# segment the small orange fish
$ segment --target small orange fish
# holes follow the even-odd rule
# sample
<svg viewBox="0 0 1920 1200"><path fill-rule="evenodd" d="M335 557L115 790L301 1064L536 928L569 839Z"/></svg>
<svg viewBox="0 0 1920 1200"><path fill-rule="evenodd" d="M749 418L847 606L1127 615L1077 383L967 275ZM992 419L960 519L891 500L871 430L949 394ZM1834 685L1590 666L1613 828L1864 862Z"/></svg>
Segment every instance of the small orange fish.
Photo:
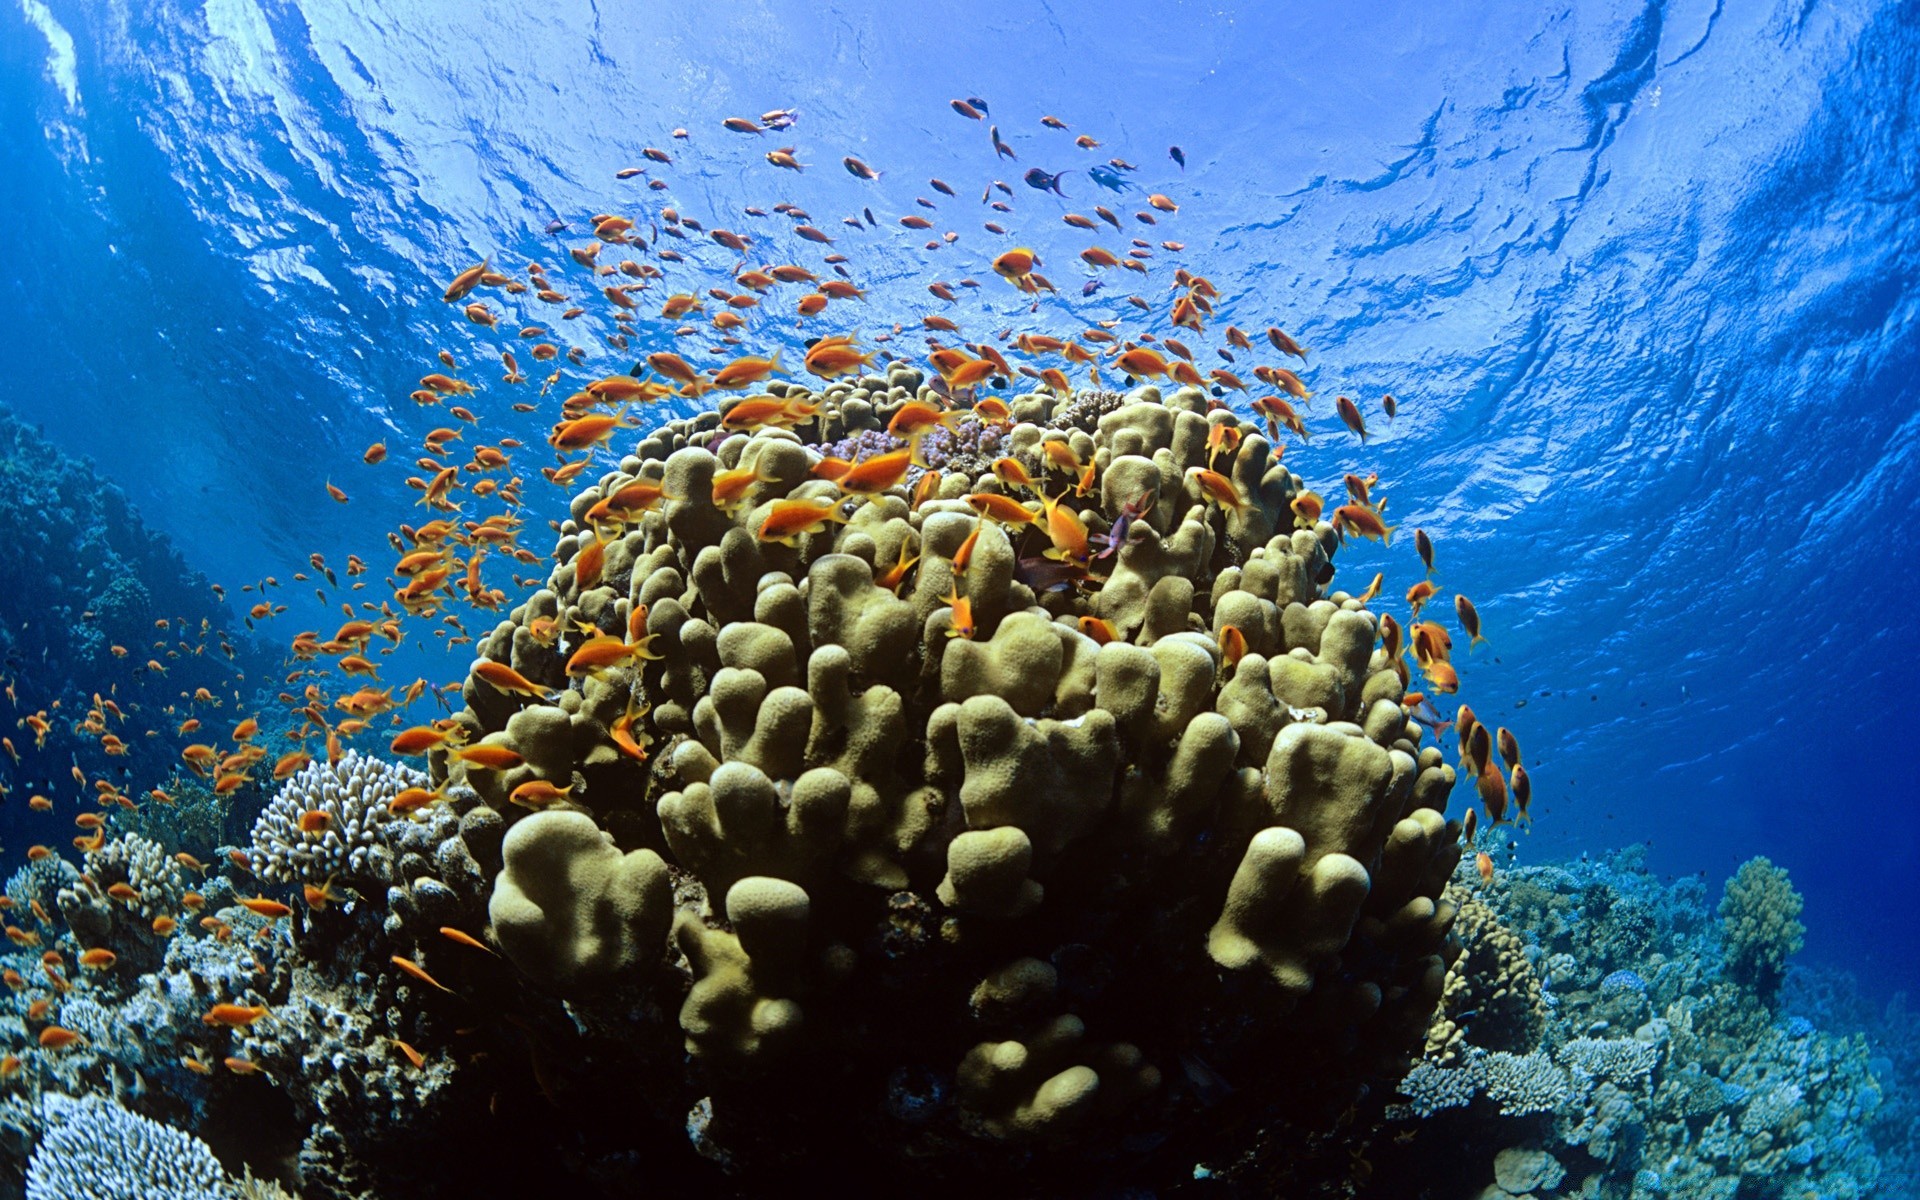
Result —
<svg viewBox="0 0 1920 1200"><path fill-rule="evenodd" d="M1491 856L1484 851L1477 853L1475 863L1477 872L1484 883L1491 883L1494 876L1494 865Z"/></svg>
<svg viewBox="0 0 1920 1200"><path fill-rule="evenodd" d="M1226 624L1219 630L1219 644L1225 664L1230 667L1236 666L1244 658L1248 651L1247 643L1243 631L1233 624Z"/></svg>
<svg viewBox="0 0 1920 1200"><path fill-rule="evenodd" d="M443 729L432 726L415 726L402 731L390 743L390 752L403 756L418 756L451 740L457 741L465 736L464 727L458 726Z"/></svg>
<svg viewBox="0 0 1920 1200"><path fill-rule="evenodd" d="M1117 365L1128 374L1138 378L1163 377L1169 374L1169 366L1165 358L1156 351L1143 347L1127 351L1121 354L1117 360Z"/></svg>
<svg viewBox="0 0 1920 1200"><path fill-rule="evenodd" d="M236 1074L245 1076L250 1075L265 1074L264 1069L257 1063L250 1059L238 1056L229 1056L223 1059L223 1065L230 1071Z"/></svg>
<svg viewBox="0 0 1920 1200"><path fill-rule="evenodd" d="M1499 727L1496 734L1496 743L1502 759L1510 770L1519 767L1521 762L1520 748L1516 736L1505 727Z"/></svg>
<svg viewBox="0 0 1920 1200"><path fill-rule="evenodd" d="M1017 487L1034 490L1035 484L1025 467L1016 459L1009 456L1003 456L990 464L990 472L1005 485L1009 487Z"/></svg>
<svg viewBox="0 0 1920 1200"><path fill-rule="evenodd" d="M289 916L293 910L287 905L277 901L258 897L250 898L236 897L236 901L251 912L266 919L275 920Z"/></svg>
<svg viewBox="0 0 1920 1200"><path fill-rule="evenodd" d="M524 761L521 755L507 747L493 744L481 744L453 750L451 757L469 766L485 770L505 770L519 765Z"/></svg>
<svg viewBox="0 0 1920 1200"><path fill-rule="evenodd" d="M976 521L973 528L951 558L953 569L956 574L962 574L967 571L984 525L984 521Z"/></svg>
<svg viewBox="0 0 1920 1200"><path fill-rule="evenodd" d="M124 882L118 882L106 888L106 893L110 898L126 902L138 901L140 895L138 891L129 884Z"/></svg>
<svg viewBox="0 0 1920 1200"><path fill-rule="evenodd" d="M758 532L759 541L768 542L779 542L790 546L797 545L801 536L823 531L829 523L845 524L847 519L840 514L837 505L830 503L817 504L807 500L780 500L773 503ZM901 470L904 475L905 461L903 457Z"/></svg>
<svg viewBox="0 0 1920 1200"><path fill-rule="evenodd" d="M19 1073L23 1068L23 1063L19 1056L10 1054L0 1059L0 1079L7 1079Z"/></svg>
<svg viewBox="0 0 1920 1200"><path fill-rule="evenodd" d="M1374 510L1362 506L1349 504L1336 508L1332 518L1333 527L1343 534L1350 532L1371 540L1380 540L1383 544L1390 545L1394 527L1385 525L1378 514Z"/></svg>
<svg viewBox="0 0 1920 1200"><path fill-rule="evenodd" d="M1423 579L1408 589L1405 598L1410 607L1412 616L1417 619L1425 605L1438 591L1431 582Z"/></svg>
<svg viewBox="0 0 1920 1200"><path fill-rule="evenodd" d="M1514 804L1520 819L1531 825L1531 817L1529 812L1531 792L1530 778L1523 765L1515 764L1511 771L1511 791Z"/></svg>
<svg viewBox="0 0 1920 1200"><path fill-rule="evenodd" d="M1345 396L1339 396L1336 400L1336 410L1347 427L1358 435L1363 444L1367 441L1369 433L1365 426L1363 417L1352 400Z"/></svg>
<svg viewBox="0 0 1920 1200"><path fill-rule="evenodd" d="M325 833L333 826L334 818L332 814L323 810L311 809L301 813L297 823L299 829L302 833L316 835Z"/></svg>
<svg viewBox="0 0 1920 1200"><path fill-rule="evenodd" d="M333 880L331 876L324 884L318 885L307 883L302 885L303 902L310 908L318 910L339 899L332 889Z"/></svg>
<svg viewBox="0 0 1920 1200"><path fill-rule="evenodd" d="M82 951L78 957L79 964L86 969L104 971L112 969L117 961L117 955L111 950L104 948L93 948Z"/></svg>
<svg viewBox="0 0 1920 1200"><path fill-rule="evenodd" d="M1233 481L1217 472L1204 468L1194 467L1187 470L1187 479L1197 487L1203 499L1236 513L1245 513L1250 506L1240 493Z"/></svg>
<svg viewBox="0 0 1920 1200"><path fill-rule="evenodd" d="M449 939L459 944L497 956L493 950L484 943L463 931L453 927L440 927L438 932Z"/></svg>
<svg viewBox="0 0 1920 1200"><path fill-rule="evenodd" d="M419 1069L424 1068L426 1060L423 1054L406 1042L399 1039L389 1038L388 1041L405 1055L414 1068Z"/></svg>
<svg viewBox="0 0 1920 1200"><path fill-rule="evenodd" d="M964 497L965 502L984 518L1003 525L1024 525L1037 523L1040 515L1010 497L999 493L973 493Z"/></svg>
<svg viewBox="0 0 1920 1200"><path fill-rule="evenodd" d="M445 993L453 994L451 990L440 983L414 961L394 954L390 960L392 964L408 975Z"/></svg>
<svg viewBox="0 0 1920 1200"><path fill-rule="evenodd" d="M898 594L899 590L905 579L907 573L918 560L918 554L912 552L912 545L908 539L903 537L900 544L897 563L874 581L876 585Z"/></svg>
<svg viewBox="0 0 1920 1200"><path fill-rule="evenodd" d="M1224 453L1231 457L1237 450L1242 439L1240 429L1235 425L1222 422L1210 426L1207 442L1208 466L1212 468L1218 455Z"/></svg>
<svg viewBox="0 0 1920 1200"><path fill-rule="evenodd" d="M1019 247L1005 251L992 261L992 271L1011 282L1016 282L1030 275L1039 261L1032 250L1024 247Z"/></svg>
<svg viewBox="0 0 1920 1200"><path fill-rule="evenodd" d="M972 640L976 629L969 599L959 594L957 579L950 588L949 596L942 598L951 606L950 621L947 636Z"/></svg>
<svg viewBox="0 0 1920 1200"><path fill-rule="evenodd" d="M871 364L874 358L874 353L861 353L854 345L850 334L821 339L808 351L804 363L810 374L829 379L856 371Z"/></svg>
<svg viewBox="0 0 1920 1200"><path fill-rule="evenodd" d="M405 815L417 811L443 799L443 795L440 791L417 787L404 789L389 802L388 811L394 815Z"/></svg>
<svg viewBox="0 0 1920 1200"><path fill-rule="evenodd" d="M528 809L539 811L568 798L572 790L571 785L565 788L557 787L549 781L535 779L527 781L515 787L509 796L510 802Z"/></svg>
<svg viewBox="0 0 1920 1200"><path fill-rule="evenodd" d="M497 690L508 693L524 695L542 700L551 694L550 690L529 680L505 664L483 659L476 662L471 670L473 675Z"/></svg>
<svg viewBox="0 0 1920 1200"><path fill-rule="evenodd" d="M910 447L873 456L856 464L836 481L842 492L857 495L874 496L897 486L905 476L911 464L914 452Z"/></svg>
<svg viewBox="0 0 1920 1200"><path fill-rule="evenodd" d="M1107 620L1092 615L1083 615L1076 622L1078 630L1102 646L1120 639L1119 631Z"/></svg>
<svg viewBox="0 0 1920 1200"><path fill-rule="evenodd" d="M1456 670L1450 662L1436 660L1423 665L1422 672L1435 692L1443 694L1452 694L1458 692L1459 678Z"/></svg>
<svg viewBox="0 0 1920 1200"><path fill-rule="evenodd" d="M222 1003L213 1006L201 1018L205 1025L229 1028L246 1028L271 1014L267 1006L251 1006Z"/></svg>
<svg viewBox="0 0 1920 1200"><path fill-rule="evenodd" d="M37 1040L39 1045L44 1049L57 1050L87 1042L84 1036L72 1030L56 1025L50 1025L40 1031Z"/></svg>
<svg viewBox="0 0 1920 1200"><path fill-rule="evenodd" d="M1482 635L1479 615L1476 608L1465 595L1456 594L1455 602L1456 614L1464 631L1470 635L1470 648L1486 640Z"/></svg>
<svg viewBox="0 0 1920 1200"><path fill-rule="evenodd" d="M154 934L164 937L169 936L177 930L177 923L173 917L161 915L154 918L151 925Z"/></svg>
<svg viewBox="0 0 1920 1200"><path fill-rule="evenodd" d="M1506 823L1506 812L1509 795L1505 779L1497 765L1491 762L1481 764L1477 774L1476 785L1482 802L1493 825L1497 826Z"/></svg>

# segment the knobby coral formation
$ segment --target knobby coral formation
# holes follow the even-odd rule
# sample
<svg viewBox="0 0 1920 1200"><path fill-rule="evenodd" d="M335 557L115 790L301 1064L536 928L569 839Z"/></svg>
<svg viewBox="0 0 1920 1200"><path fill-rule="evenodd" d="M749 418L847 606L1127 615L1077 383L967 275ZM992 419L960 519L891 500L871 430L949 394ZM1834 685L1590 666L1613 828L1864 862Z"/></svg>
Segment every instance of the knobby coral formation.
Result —
<svg viewBox="0 0 1920 1200"><path fill-rule="evenodd" d="M489 908L500 947L531 980L582 1010L645 999L678 1012L692 1073L675 1088L701 1103L703 1145L738 1162L804 1154L804 1139L776 1134L773 1108L864 1124L903 1156L1025 1160L1027 1143L1110 1155L1129 1132L1205 1126L1190 1075L1213 1070L1266 1105L1316 1078L1335 1088L1416 1051L1445 981L1454 908L1439 895L1460 853L1444 808L1454 775L1401 710L1404 668L1380 648L1377 620L1358 599L1326 589L1339 536L1288 507L1304 489L1261 435L1195 389L1071 407L1046 394L1017 399L1000 447L1037 483L1028 491L940 459L874 495L849 498L823 474L819 443L878 433L910 400L930 398L917 371L902 366L813 394L776 382L772 396L821 408L801 429L724 433L717 413L666 425L572 503L548 584L490 635L465 693L466 750L435 753L435 771L471 788L484 804L465 818L474 860L496 865ZM660 507L609 522L607 502L644 484L658 487ZM609 666L579 668L588 641L628 646ZM1224 441L1227 495L1198 479ZM753 476L744 494L715 498L717 477ZM805 519L793 537L777 530L797 510Z"/></svg>

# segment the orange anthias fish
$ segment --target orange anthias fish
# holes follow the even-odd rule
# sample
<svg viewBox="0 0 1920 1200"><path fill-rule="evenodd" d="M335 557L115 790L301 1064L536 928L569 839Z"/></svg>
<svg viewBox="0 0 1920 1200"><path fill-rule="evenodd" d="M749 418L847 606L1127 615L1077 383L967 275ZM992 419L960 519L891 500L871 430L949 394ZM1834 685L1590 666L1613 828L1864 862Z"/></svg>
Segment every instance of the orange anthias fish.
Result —
<svg viewBox="0 0 1920 1200"><path fill-rule="evenodd" d="M1455 602L1456 614L1464 631L1470 635L1469 648L1487 640L1482 636L1479 615L1476 608L1465 595L1456 594Z"/></svg>
<svg viewBox="0 0 1920 1200"><path fill-rule="evenodd" d="M1352 400L1344 395L1336 398L1336 410L1347 427L1358 435L1364 445L1370 433L1365 426L1363 417Z"/></svg>
<svg viewBox="0 0 1920 1200"><path fill-rule="evenodd" d="M543 700L551 694L551 690L531 681L505 664L487 660L479 660L473 665L472 674L495 689L507 693L524 695Z"/></svg>
<svg viewBox="0 0 1920 1200"><path fill-rule="evenodd" d="M911 447L876 455L856 464L836 481L842 492L866 496L875 496L899 485L912 464L914 452Z"/></svg>
<svg viewBox="0 0 1920 1200"><path fill-rule="evenodd" d="M1196 486L1204 499L1236 513L1245 513L1250 506L1242 496L1232 480L1217 472L1204 468L1194 467L1187 470L1187 479Z"/></svg>
<svg viewBox="0 0 1920 1200"><path fill-rule="evenodd" d="M764 380L774 373L785 373L777 354L770 358L747 356L736 359L718 371L713 378L714 385L723 389L746 387Z"/></svg>
<svg viewBox="0 0 1920 1200"><path fill-rule="evenodd" d="M246 1028L271 1014L267 1006L250 1006L222 1003L213 1006L201 1018L205 1025L229 1028Z"/></svg>
<svg viewBox="0 0 1920 1200"><path fill-rule="evenodd" d="M1371 540L1380 540L1383 544L1390 545L1394 527L1385 525L1375 510L1358 505L1348 504L1335 509L1332 519L1333 526L1343 534L1350 532Z"/></svg>
<svg viewBox="0 0 1920 1200"><path fill-rule="evenodd" d="M443 926L438 930L442 935L459 944L480 950L491 955L497 956L493 950L484 943L467 933L456 928Z"/></svg>
<svg viewBox="0 0 1920 1200"><path fill-rule="evenodd" d="M852 334L820 339L805 356L805 367L810 373L823 378L830 379L856 371L871 364L875 354L860 352L854 344Z"/></svg>
<svg viewBox="0 0 1920 1200"><path fill-rule="evenodd" d="M1044 557L1063 562L1085 565L1089 560L1088 529L1078 513L1065 507L1058 498L1050 499L1042 495L1042 502L1046 521L1045 530L1053 544L1042 553Z"/></svg>
<svg viewBox="0 0 1920 1200"><path fill-rule="evenodd" d="M829 523L845 524L847 519L839 513L838 505L802 500L781 500L773 503L758 532L759 541L778 542L791 546L797 545L801 536L823 531Z"/></svg>
<svg viewBox="0 0 1920 1200"><path fill-rule="evenodd" d="M951 606L950 621L947 636L971 640L974 636L976 629L969 598L959 594L957 579L950 588L950 594L942 599Z"/></svg>
<svg viewBox="0 0 1920 1200"><path fill-rule="evenodd" d="M547 780L528 780L514 788L509 797L511 803L536 811L547 808L570 797L572 787L558 787Z"/></svg>
<svg viewBox="0 0 1920 1200"><path fill-rule="evenodd" d="M505 746L494 744L481 744L459 748L451 752L451 757L471 767L486 770L504 770L519 765L524 761L521 755Z"/></svg>
<svg viewBox="0 0 1920 1200"><path fill-rule="evenodd" d="M1144 347L1134 349L1121 354L1117 360L1117 365L1128 374L1139 378L1162 377L1169 373L1169 367L1165 358L1156 351Z"/></svg>
<svg viewBox="0 0 1920 1200"><path fill-rule="evenodd" d="M426 970L411 960L394 954L389 961L406 974L443 992L453 994L451 990L432 977Z"/></svg>

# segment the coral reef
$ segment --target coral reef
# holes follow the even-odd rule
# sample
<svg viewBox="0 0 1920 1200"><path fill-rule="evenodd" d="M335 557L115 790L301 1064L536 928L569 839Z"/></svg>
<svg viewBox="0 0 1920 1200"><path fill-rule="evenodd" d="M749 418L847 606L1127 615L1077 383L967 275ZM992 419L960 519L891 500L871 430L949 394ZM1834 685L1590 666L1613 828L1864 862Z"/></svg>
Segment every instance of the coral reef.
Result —
<svg viewBox="0 0 1920 1200"><path fill-rule="evenodd" d="M994 1186L1011 1195L1411 1196L1439 1178L1466 1195L1608 1199L1883 1194L1908 1165L1884 1149L1920 1122L1893 1079L1912 1079L1920 1049L1878 1050L1813 1018L1858 1002L1797 983L1798 897L1764 859L1734 877L1715 922L1699 879L1661 885L1634 858L1471 872L1445 810L1455 774L1405 712L1406 677L1362 599L1332 589L1335 531L1292 512L1302 487L1260 435L1195 390L1015 397L1010 421L939 430L893 488L849 498L818 472L826 458L891 453L890 415L933 393L917 371L899 367L811 392L769 388L818 412L801 427L733 434L711 413L663 426L573 500L546 583L491 631L426 774L351 750L298 768L259 813L190 784L170 807L112 816L81 865L40 857L7 880L18 923L0 1022L0 1197L64 1195L79 1137L150 1194L364 1200L548 1187L757 1190L800 1170L862 1188ZM588 512L632 484L658 485L664 500L614 527ZM814 509L792 538L759 535L790 504ZM751 468L744 496L716 503L715 478ZM587 669L572 660L589 641L620 652ZM590 536L605 553L592 575L580 559Z"/></svg>
<svg viewBox="0 0 1920 1200"><path fill-rule="evenodd" d="M718 413L668 424L573 501L548 583L479 644L484 660L547 692L503 691L478 670L465 687L466 751L433 754L435 775L473 790L465 844L492 879L491 918L500 946L535 986L566 998L577 1031L591 1030L599 1010L643 1005L679 1014L678 1029L627 1034L685 1048L692 1070L671 1069L653 1091L702 1106L702 1146L742 1168L808 1157L807 1121L778 1132L769 1113L808 1110L909 1161L1009 1170L1043 1144L1054 1162L1113 1157L1132 1135L1215 1137L1222 1121L1195 1097L1182 1056L1233 1076L1240 1120L1311 1105L1282 1080L1321 1079L1323 1104L1416 1053L1446 978L1454 907L1439 895L1460 854L1444 805L1454 774L1401 711L1402 676L1361 601L1325 588L1338 538L1330 524L1299 522L1288 504L1303 490L1259 432L1193 389L1064 403L1047 393L1014 398L1006 427L975 420L926 444L932 479L913 472L877 495L846 497L816 470L834 451L889 450L881 430L909 401L933 399L917 371L902 367L811 392L774 382L772 396L820 407L804 427L717 435ZM586 514L622 488L653 482L667 498L598 543ZM588 636L626 643L625 660L592 672L566 669ZM739 504L714 500L715 476L749 467L755 480ZM1028 492L988 471L993 452L1013 457L1036 482ZM796 504L821 528L789 538L764 531ZM605 556L591 575L578 556L591 539ZM1213 463L1225 496L1195 481Z"/></svg>
<svg viewBox="0 0 1920 1200"><path fill-rule="evenodd" d="M116 697L121 712L134 718L149 705L155 710L202 686L215 695L230 695L245 674L271 675L270 659L246 637L233 634L234 617L168 540L148 528L122 491L91 466L58 450L0 405L0 493L7 497L11 536L0 562L0 653L18 704L47 713L82 713L94 694ZM0 771L14 783L65 774L72 761L91 773L127 772L158 781L170 775L183 740L168 726L163 736L127 738L109 750L92 730L73 730L66 721L52 720L43 746L14 734L20 757L14 764L0 759Z"/></svg>
<svg viewBox="0 0 1920 1200"><path fill-rule="evenodd" d="M26 1171L26 1200L124 1200L130 1196L150 1200L234 1200L226 1173L206 1145L188 1134L127 1111L111 1099L92 1095L77 1099L51 1093L41 1099L48 1126Z"/></svg>
<svg viewBox="0 0 1920 1200"><path fill-rule="evenodd" d="M388 763L349 749L337 762L310 761L286 780L256 820L251 835L250 863L256 875L267 883L324 885L330 878L361 885L386 884L394 877L394 856L386 833L398 819L389 810L389 803L406 788L426 785L428 777L412 768Z"/></svg>
<svg viewBox="0 0 1920 1200"><path fill-rule="evenodd" d="M1901 1128L1881 1119L1891 1062L1874 1067L1863 1037L1823 1032L1804 1016L1777 1017L1777 982L1798 939L1798 902L1783 873L1763 862L1747 864L1729 885L1718 925L1709 920L1705 890L1695 878L1664 889L1629 851L1610 862L1507 868L1492 885L1477 884L1456 925L1469 945L1517 947L1539 976L1537 1021L1462 1022L1445 1002L1431 1027L1427 1054L1404 1078L1383 1130L1420 1119L1417 1135L1381 1153L1387 1165L1427 1152L1448 1154L1463 1179L1492 1176L1490 1196L1559 1186L1558 1195L1627 1200L1680 1196L1728 1200L1751 1195L1814 1195L1846 1198L1893 1194L1901 1175L1882 1158Z"/></svg>

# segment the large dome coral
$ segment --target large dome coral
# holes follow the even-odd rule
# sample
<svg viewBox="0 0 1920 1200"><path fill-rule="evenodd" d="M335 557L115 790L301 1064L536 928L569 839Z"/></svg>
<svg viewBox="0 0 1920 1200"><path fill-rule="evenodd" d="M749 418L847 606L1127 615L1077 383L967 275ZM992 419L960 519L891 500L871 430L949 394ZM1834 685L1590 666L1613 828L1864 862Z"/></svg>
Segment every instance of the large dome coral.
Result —
<svg viewBox="0 0 1920 1200"><path fill-rule="evenodd" d="M482 654L534 686L483 665L466 684L468 748L433 760L484 800L464 821L474 859L496 872L491 909L499 944L536 985L562 993L578 1021L637 996L678 1017L689 1066L655 1049L709 1153L747 1161L802 1157L821 1122L920 1160L1101 1157L1247 1120L1334 1103L1417 1052L1446 975L1454 908L1439 896L1459 856L1458 827L1443 816L1454 774L1401 709L1406 667L1380 647L1380 624L1360 598L1328 589L1340 535L1292 507L1304 489L1265 437L1195 389L1061 402L1040 394L1015 400L1001 446L1019 468L963 477L938 457L870 497L843 493L824 447L840 439L897 447L882 431L909 401L933 398L916 371L899 367L815 394L775 383L771 397L817 412L795 428L732 432L715 412L665 426L573 502L549 583L482 642ZM778 541L768 523L799 501L819 506L813 529ZM632 649L589 670L578 652L589 636ZM609 500L660 493L635 512Z"/></svg>

